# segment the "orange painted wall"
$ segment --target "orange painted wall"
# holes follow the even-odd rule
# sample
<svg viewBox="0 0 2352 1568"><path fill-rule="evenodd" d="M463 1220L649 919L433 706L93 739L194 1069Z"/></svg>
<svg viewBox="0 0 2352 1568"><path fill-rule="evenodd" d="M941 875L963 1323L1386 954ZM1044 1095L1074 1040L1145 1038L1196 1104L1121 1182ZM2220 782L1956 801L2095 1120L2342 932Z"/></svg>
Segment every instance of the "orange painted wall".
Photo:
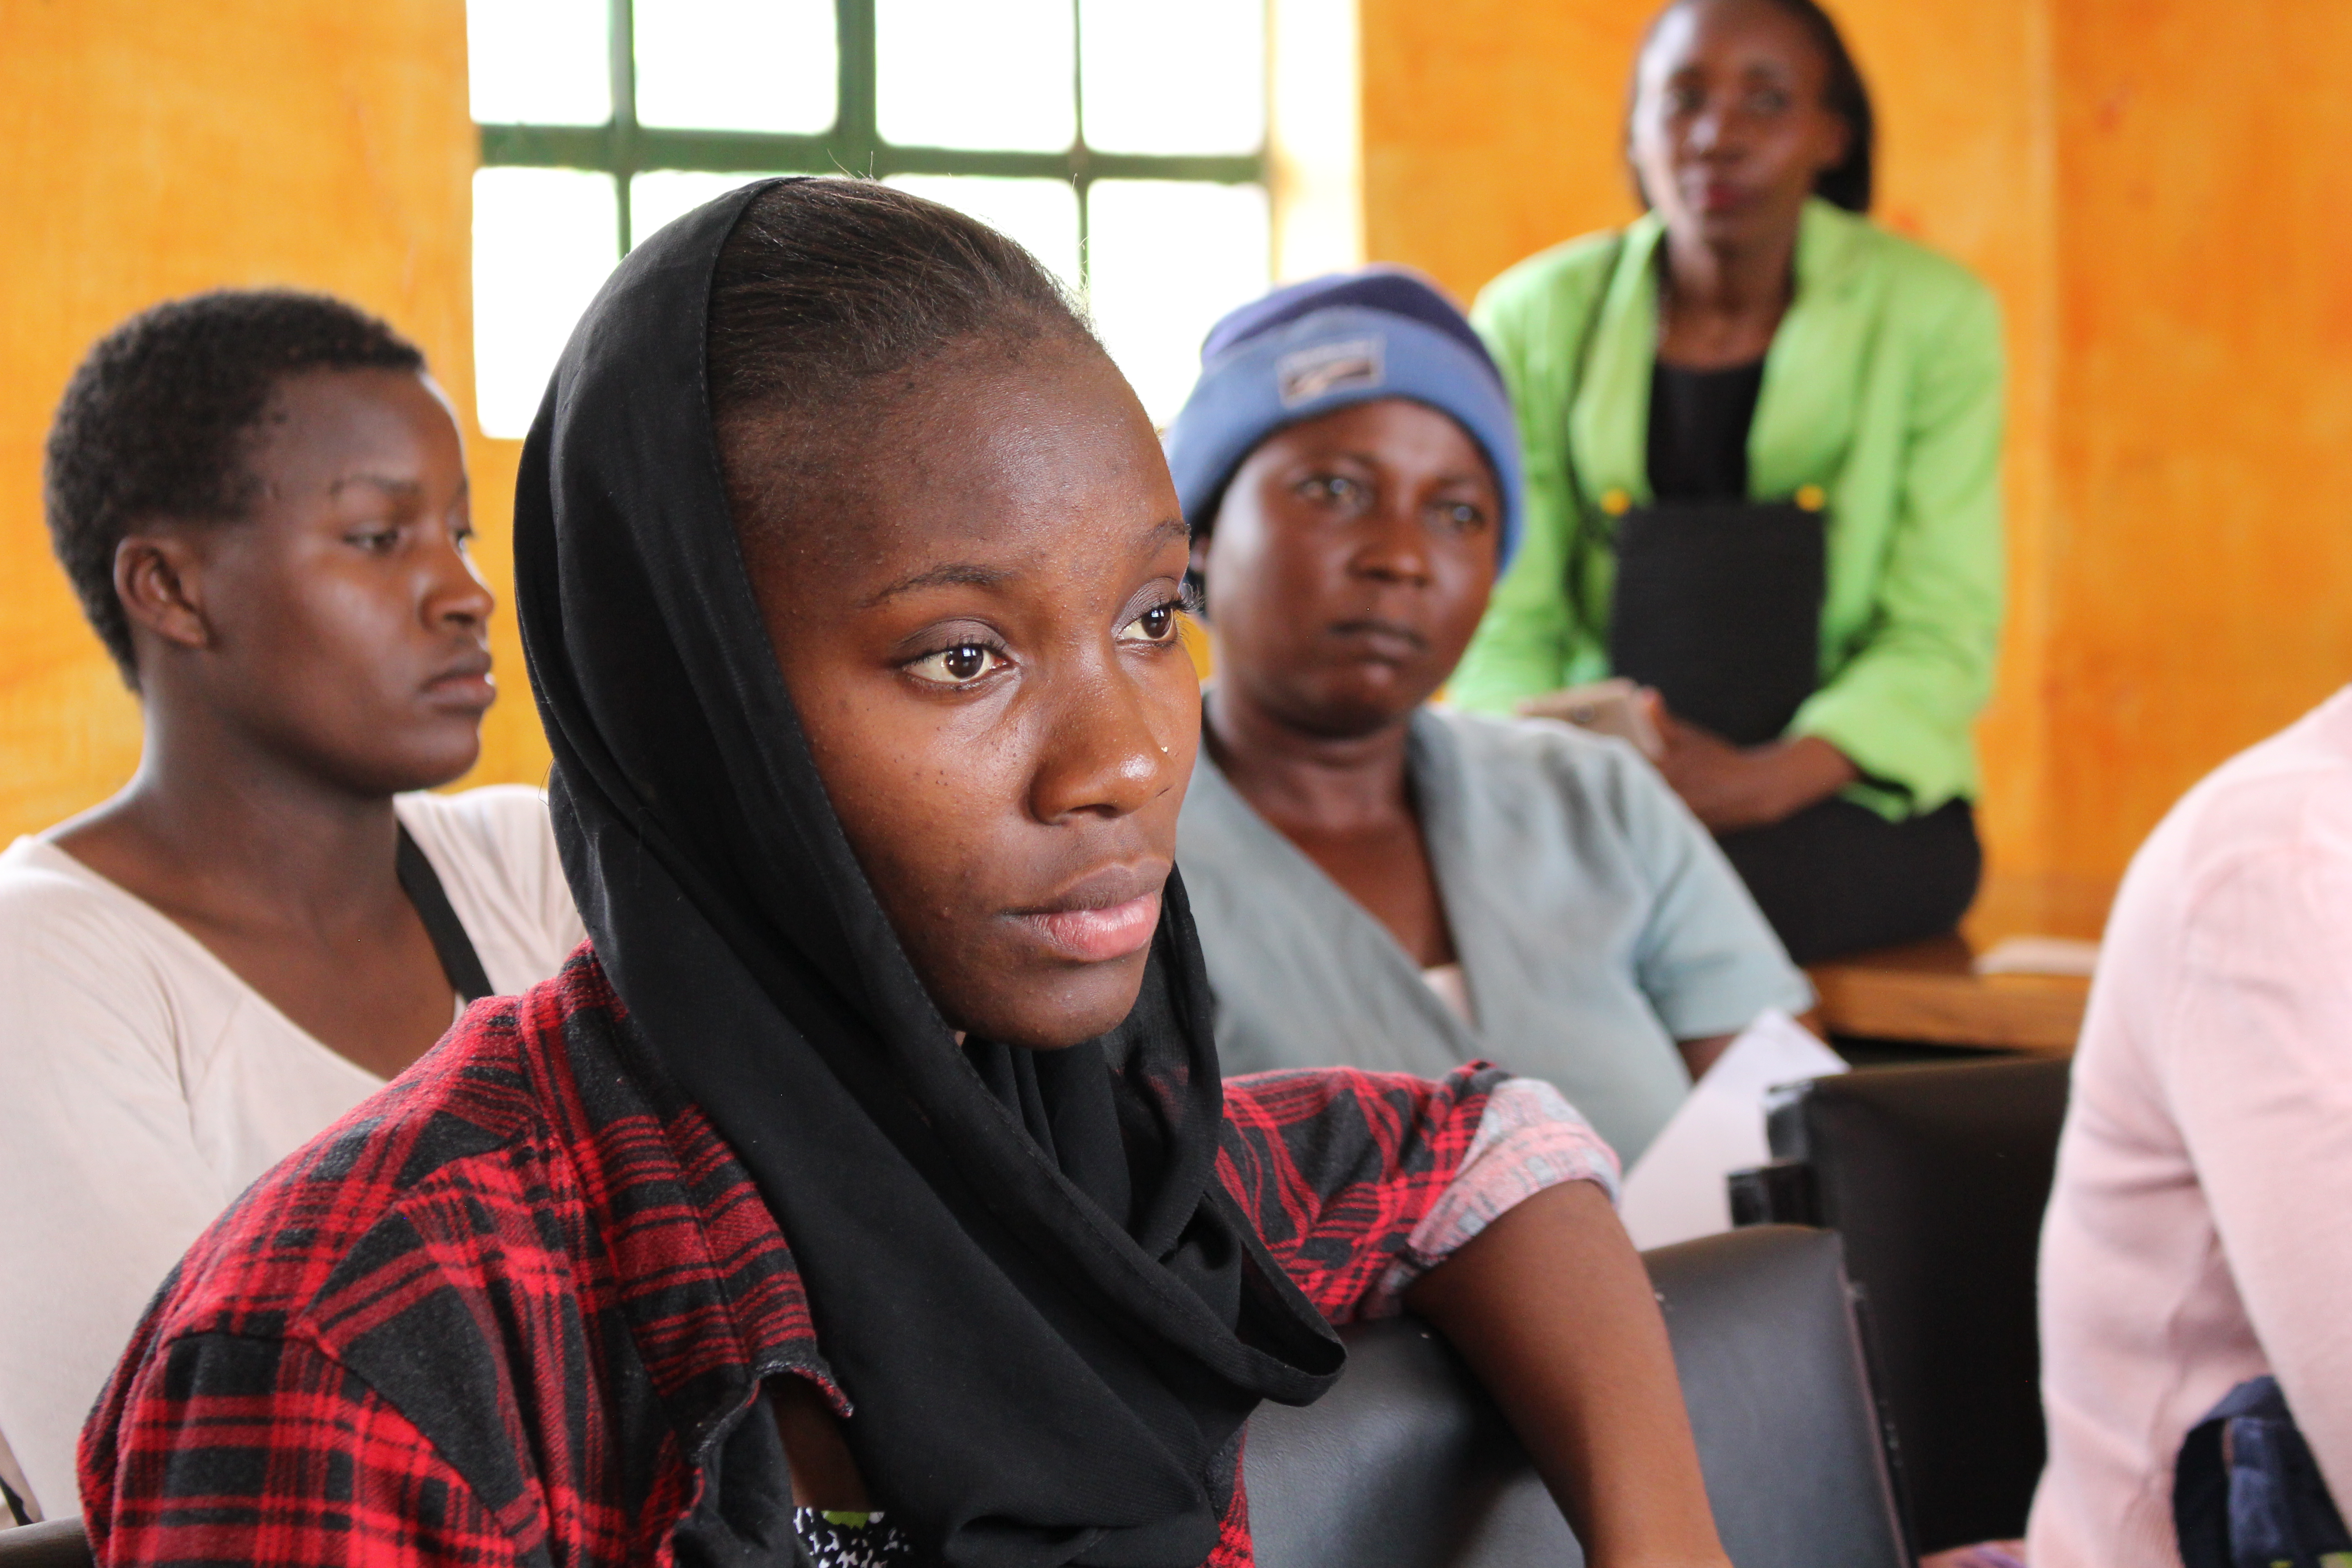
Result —
<svg viewBox="0 0 2352 1568"><path fill-rule="evenodd" d="M1982 728L1989 775L1983 818L2012 922L2087 931L2131 849L2179 792L2227 754L2292 719L2352 674L2352 8L2293 0L1840 0L1837 8L1876 92L1885 125L1881 216L1975 266L2004 299L2013 375L2010 462L2011 612L2000 689ZM0 330L0 837L38 826L104 796L136 762L137 719L49 559L38 506L39 445L58 388L91 338L143 303L215 284L286 282L338 291L385 314L422 342L468 423L485 569L503 596L515 446L472 436L467 240L473 138L466 110L463 0L211 0L202 7L118 0L16 0L0 12L0 208L17 216L0 263L11 302ZM1632 212L1617 148L1624 78L1650 0L1360 0L1367 252L1426 267L1465 297L1515 258ZM542 777L546 755L522 684L511 615L500 615L495 642L509 695L489 718L479 779Z"/></svg>
<svg viewBox="0 0 2352 1568"><path fill-rule="evenodd" d="M2053 612L2046 677L2051 864L2078 873L2114 864L2176 794L2211 763L2288 721L2352 676L2352 8L2292 0L2067 0L2053 26L2059 282L2053 437L2054 521L2046 569Z"/></svg>
<svg viewBox="0 0 2352 1568"><path fill-rule="evenodd" d="M2294 718L2352 675L2352 173L2338 153L2352 131L2352 9L2272 0L1840 0L1834 6L1874 89L1883 125L1880 218L1968 261L2003 298L2012 374L2009 466L2011 614L1999 691L1980 730L1989 776L1983 811L2001 924L2095 933L2107 890L2144 834L2189 784L2232 752ZM1368 252L1426 267L1465 297L1520 255L1632 213L1618 153L1625 75L1651 0L1578 0L1536 7L1504 0L1361 0Z"/></svg>
<svg viewBox="0 0 2352 1568"><path fill-rule="evenodd" d="M0 313L0 841L96 802L127 778L138 753L138 717L50 557L39 503L40 447L58 394L89 342L129 312L161 299L218 285L291 284L337 292L384 315L422 344L467 423L484 565L505 602L514 447L472 437L468 240L474 139L467 107L463 0L373 0L360 5L308 0L209 0L199 5L143 0L12 0L0 13L0 208L13 218L0 268L9 308ZM508 693L488 720L480 778L540 777L545 754L523 683L511 616L500 616L495 647Z"/></svg>

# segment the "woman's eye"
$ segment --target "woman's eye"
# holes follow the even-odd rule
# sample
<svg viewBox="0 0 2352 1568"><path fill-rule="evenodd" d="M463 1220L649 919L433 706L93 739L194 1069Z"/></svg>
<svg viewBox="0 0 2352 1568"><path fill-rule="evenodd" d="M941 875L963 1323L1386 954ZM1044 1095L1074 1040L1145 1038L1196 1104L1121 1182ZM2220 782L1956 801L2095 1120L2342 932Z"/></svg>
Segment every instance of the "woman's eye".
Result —
<svg viewBox="0 0 2352 1568"><path fill-rule="evenodd" d="M1162 644L1174 640L1178 634L1180 605L1171 601L1145 611L1120 631L1121 640Z"/></svg>
<svg viewBox="0 0 2352 1568"><path fill-rule="evenodd" d="M1323 475L1309 479L1300 488L1311 499L1342 505L1353 503L1362 494L1362 487L1355 480L1345 476Z"/></svg>
<svg viewBox="0 0 2352 1568"><path fill-rule="evenodd" d="M1441 509L1447 526L1458 532L1469 532L1484 527L1486 516L1479 507L1469 503L1454 503Z"/></svg>
<svg viewBox="0 0 2352 1568"><path fill-rule="evenodd" d="M385 528L358 531L347 536L349 542L372 553L387 553L396 545L399 536L397 529Z"/></svg>
<svg viewBox="0 0 2352 1568"><path fill-rule="evenodd" d="M1790 100L1787 94L1778 89L1759 89L1749 94L1748 101L1750 112L1761 115L1774 115L1784 111L1789 106Z"/></svg>
<svg viewBox="0 0 2352 1568"><path fill-rule="evenodd" d="M970 684L1003 667L1007 661L997 651L979 644L960 644L925 657L908 668L918 678L940 685L958 686Z"/></svg>

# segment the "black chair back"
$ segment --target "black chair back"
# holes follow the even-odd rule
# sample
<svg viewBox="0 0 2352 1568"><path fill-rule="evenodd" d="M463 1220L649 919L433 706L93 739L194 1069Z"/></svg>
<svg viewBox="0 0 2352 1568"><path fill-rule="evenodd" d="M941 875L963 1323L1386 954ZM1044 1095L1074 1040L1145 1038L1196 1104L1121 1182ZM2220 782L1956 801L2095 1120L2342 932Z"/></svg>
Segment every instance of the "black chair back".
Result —
<svg viewBox="0 0 2352 1568"><path fill-rule="evenodd" d="M2036 1251L2067 1100L2069 1062L2063 1058L2010 1059L1867 1068L1782 1089L1767 1118L1776 1167L1734 1182L1734 1212L1832 1227L1843 1237L1846 1268L1860 1293L1876 1382L1894 1430L1897 1478L1922 1552L2021 1535L2044 1457L2035 1310Z"/></svg>
<svg viewBox="0 0 2352 1568"><path fill-rule="evenodd" d="M1906 1563L1836 1237L1817 1231L1768 1226L1663 1248L1644 1256L1664 1308L1714 1510L1727 1552L1742 1568L1900 1568ZM1582 1562L1570 1531L1498 1412L1434 1331L1408 1318L1349 1331L1349 1365L1335 1390L1304 1411L1266 1405L1251 1422L1245 1451L1256 1557L1264 1568L1551 1568Z"/></svg>

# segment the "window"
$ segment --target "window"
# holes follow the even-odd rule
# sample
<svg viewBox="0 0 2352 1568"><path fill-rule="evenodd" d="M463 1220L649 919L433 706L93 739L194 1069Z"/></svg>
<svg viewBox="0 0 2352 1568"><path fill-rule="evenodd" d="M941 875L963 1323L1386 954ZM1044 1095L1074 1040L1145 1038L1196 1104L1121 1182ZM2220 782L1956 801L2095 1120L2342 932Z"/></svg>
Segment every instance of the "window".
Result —
<svg viewBox="0 0 2352 1568"><path fill-rule="evenodd" d="M1218 315L1267 287L1271 240L1267 185L1265 0L468 0L471 98L482 149L475 187L474 273L478 423L493 437L525 433L570 328L621 253L676 216L751 177L782 173L853 173L879 177L972 214L1024 243L1086 300L1103 339L1157 421L1171 417L1192 381L1201 337Z"/></svg>

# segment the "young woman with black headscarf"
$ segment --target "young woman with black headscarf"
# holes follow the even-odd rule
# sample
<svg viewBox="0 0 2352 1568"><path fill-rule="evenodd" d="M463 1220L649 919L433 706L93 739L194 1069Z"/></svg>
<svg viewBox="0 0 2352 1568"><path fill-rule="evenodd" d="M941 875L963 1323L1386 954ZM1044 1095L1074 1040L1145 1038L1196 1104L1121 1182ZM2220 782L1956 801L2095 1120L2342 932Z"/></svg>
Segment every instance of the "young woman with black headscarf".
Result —
<svg viewBox="0 0 2352 1568"><path fill-rule="evenodd" d="M152 1310L84 1436L81 1482L102 1560L1058 1563L1149 1568L1251 1562L1239 1437L1259 1401L1312 1401L1343 1360L1328 1322L1411 1306L1444 1329L1496 1385L1598 1563L1721 1563L1659 1319L1571 1112L1545 1088L1472 1067L1441 1082L1335 1071L1220 1082L1197 941L1170 856L1200 725L1196 686L1174 635L1187 533L1148 420L1051 282L1017 247L940 207L855 181L790 181L747 188L686 217L631 255L575 332L527 448L517 507L518 600L555 763L551 800L591 942L555 983L479 1007L417 1068L262 1181L194 1249Z"/></svg>

